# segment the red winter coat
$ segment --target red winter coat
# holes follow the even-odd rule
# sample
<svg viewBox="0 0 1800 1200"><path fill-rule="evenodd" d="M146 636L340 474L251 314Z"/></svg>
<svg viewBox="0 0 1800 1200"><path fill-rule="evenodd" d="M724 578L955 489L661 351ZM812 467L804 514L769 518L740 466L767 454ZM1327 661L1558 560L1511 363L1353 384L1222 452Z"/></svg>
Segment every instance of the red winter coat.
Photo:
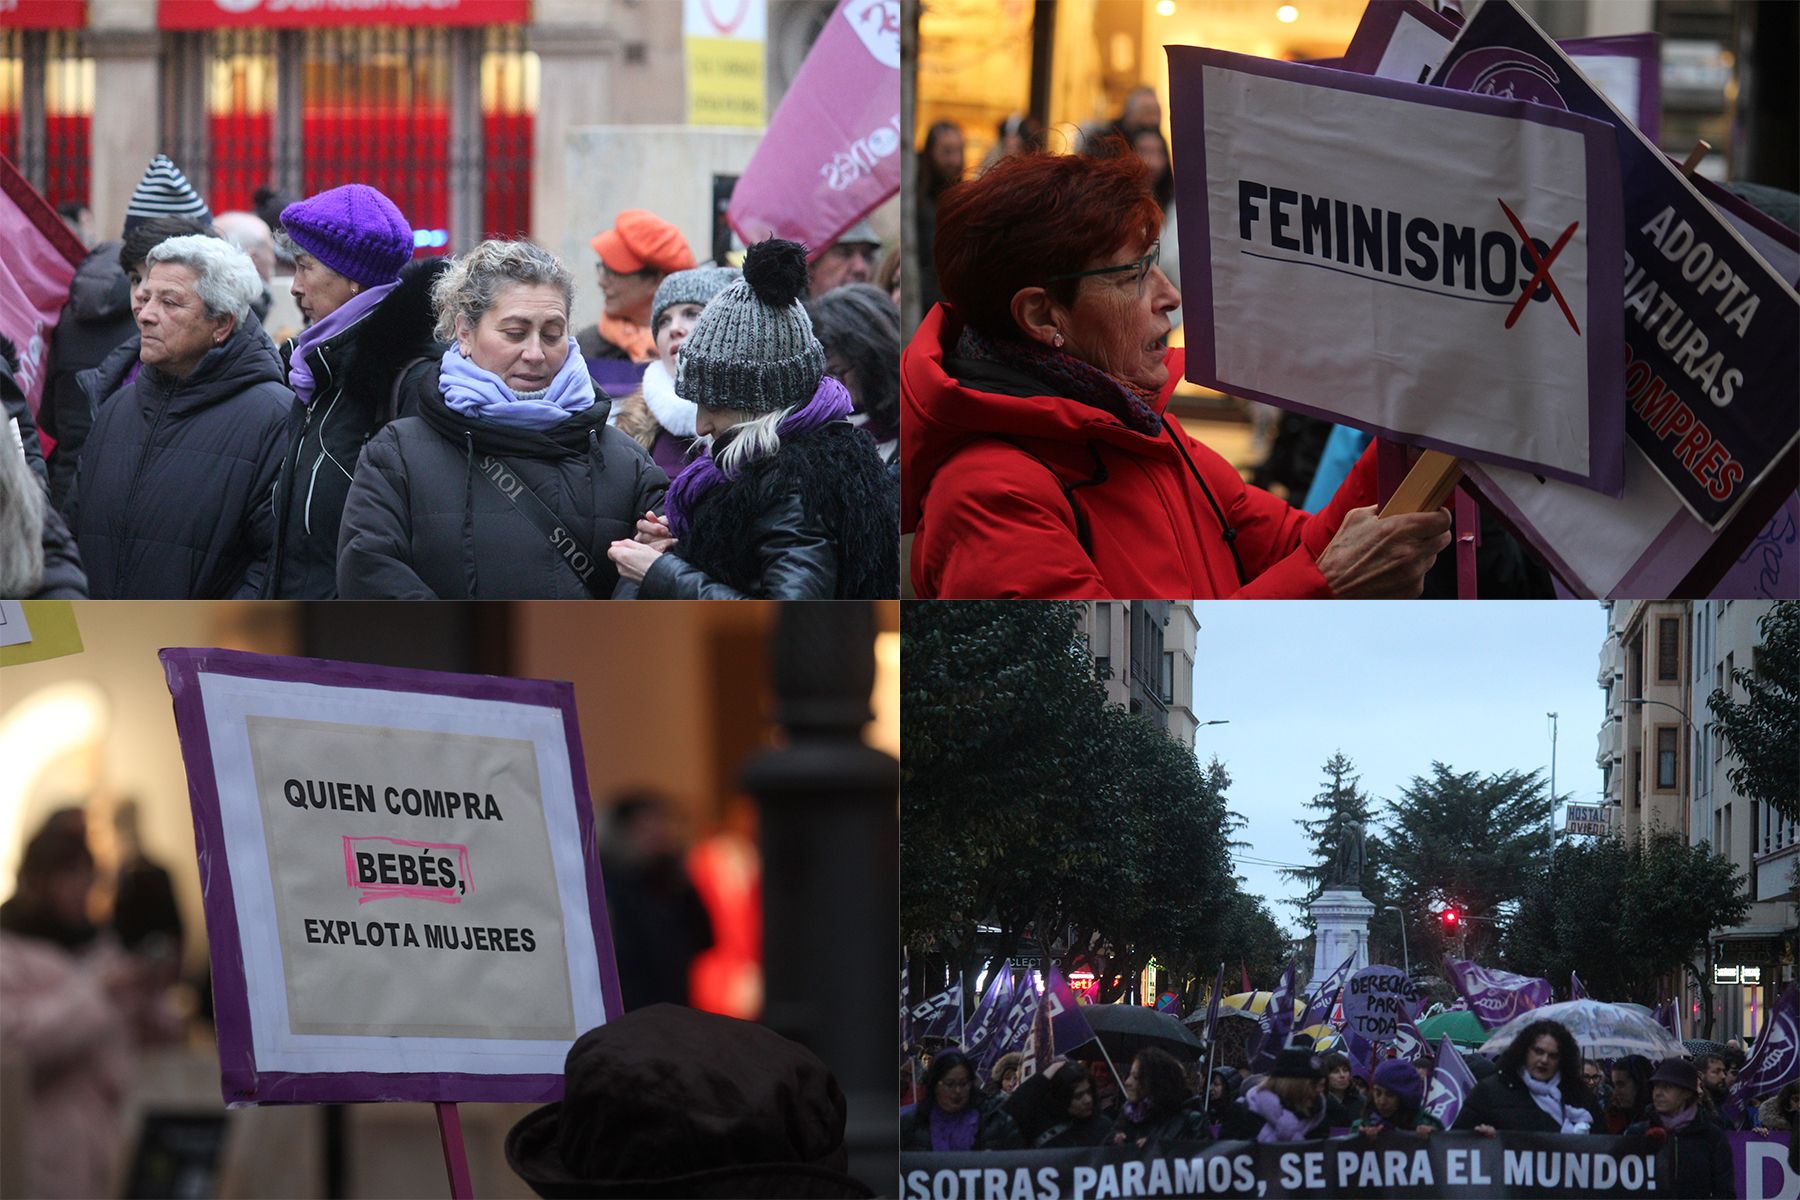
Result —
<svg viewBox="0 0 1800 1200"><path fill-rule="evenodd" d="M940 305L927 316L902 359L902 529L914 534L910 578L920 598L1330 598L1332 593L1315 562L1351 508L1375 503L1374 455L1365 453L1325 511L1312 516L1245 482L1226 460L1189 436L1165 413L1159 437L1134 432L1109 413L1054 395L1018 396L974 389L947 375L943 362L961 334L961 324ZM1231 526L1249 583L1241 587L1221 522L1173 440L1178 438ZM1184 353L1171 349L1166 359L1171 377L1156 405L1160 413L1181 374ZM1087 549L1078 533L1080 524L1065 484L1088 527Z"/></svg>

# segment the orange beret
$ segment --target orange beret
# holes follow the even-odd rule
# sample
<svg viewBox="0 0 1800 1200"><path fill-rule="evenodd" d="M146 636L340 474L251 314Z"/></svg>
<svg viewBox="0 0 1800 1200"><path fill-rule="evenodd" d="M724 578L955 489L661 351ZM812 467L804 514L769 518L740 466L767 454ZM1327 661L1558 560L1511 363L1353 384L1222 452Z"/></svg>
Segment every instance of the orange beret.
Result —
<svg viewBox="0 0 1800 1200"><path fill-rule="evenodd" d="M632 274L649 268L664 274L693 268L696 264L695 257L680 232L675 226L647 211L634 209L621 211L613 227L595 236L591 241L593 249L605 265L616 274Z"/></svg>

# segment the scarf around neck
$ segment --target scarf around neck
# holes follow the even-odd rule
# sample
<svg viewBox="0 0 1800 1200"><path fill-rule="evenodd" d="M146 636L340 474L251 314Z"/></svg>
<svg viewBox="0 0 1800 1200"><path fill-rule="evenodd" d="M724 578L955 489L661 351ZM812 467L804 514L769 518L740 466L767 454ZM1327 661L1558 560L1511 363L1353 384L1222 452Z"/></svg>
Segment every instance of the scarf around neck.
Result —
<svg viewBox="0 0 1800 1200"><path fill-rule="evenodd" d="M1563 1133L1587 1133L1592 1121L1591 1113L1584 1109L1564 1104L1560 1087L1561 1079L1560 1071L1548 1081L1541 1082L1532 1077L1527 1069L1520 1067L1519 1073L1535 1104L1543 1111L1557 1121Z"/></svg>
<svg viewBox="0 0 1800 1200"><path fill-rule="evenodd" d="M929 1116L932 1150L937 1151L973 1151L978 1131L980 1114L972 1104L960 1113L948 1115L935 1108L930 1111Z"/></svg>
<svg viewBox="0 0 1800 1200"><path fill-rule="evenodd" d="M648 410L664 430L679 437L693 438L696 434L697 403L682 398L675 393L673 380L661 360L657 359L647 367L642 380L643 399Z"/></svg>
<svg viewBox="0 0 1800 1200"><path fill-rule="evenodd" d="M1151 436L1160 436L1162 420L1151 402L1155 396L1065 351L1026 339L992 339L970 327L964 327L955 351L963 357L997 364L1022 372L1046 383L1061 395L1114 416L1129 429Z"/></svg>
<svg viewBox="0 0 1800 1200"><path fill-rule="evenodd" d="M1673 1116L1665 1116L1658 1114L1656 1118L1656 1123L1669 1133L1678 1133L1687 1127L1696 1119L1699 1110L1697 1102L1692 1104Z"/></svg>
<svg viewBox="0 0 1800 1200"><path fill-rule="evenodd" d="M514 392L500 377L476 365L453 344L442 356L439 386L447 407L464 415L503 426L540 431L552 428L572 415L589 409L595 402L595 390L582 355L571 338L563 364L544 391L526 394Z"/></svg>
<svg viewBox="0 0 1800 1200"><path fill-rule="evenodd" d="M713 447L709 447L682 470L670 487L665 499L665 517L670 528L677 538L684 536L688 526L688 519L699 499L728 478L713 459ZM812 398L805 404L796 408L779 422L776 433L783 439L819 428L832 421L846 417L853 409L851 398L842 383L828 375L823 376Z"/></svg>
<svg viewBox="0 0 1800 1200"><path fill-rule="evenodd" d="M1259 1087L1252 1091L1243 1101L1250 1110L1263 1118L1265 1123L1256 1138L1260 1143L1300 1141L1324 1119L1323 1103L1311 1117L1304 1117L1287 1109L1273 1090L1266 1087Z"/></svg>
<svg viewBox="0 0 1800 1200"><path fill-rule="evenodd" d="M603 338L624 352L632 362L639 363L646 362L655 356L654 337L649 327L627 317L614 317L603 314L598 321L596 328Z"/></svg>
<svg viewBox="0 0 1800 1200"><path fill-rule="evenodd" d="M300 334L291 353L289 368L289 385L303 406L310 406L316 386L316 382L307 358L313 348L353 325L377 305L398 286L398 280L363 290L331 313L310 325Z"/></svg>

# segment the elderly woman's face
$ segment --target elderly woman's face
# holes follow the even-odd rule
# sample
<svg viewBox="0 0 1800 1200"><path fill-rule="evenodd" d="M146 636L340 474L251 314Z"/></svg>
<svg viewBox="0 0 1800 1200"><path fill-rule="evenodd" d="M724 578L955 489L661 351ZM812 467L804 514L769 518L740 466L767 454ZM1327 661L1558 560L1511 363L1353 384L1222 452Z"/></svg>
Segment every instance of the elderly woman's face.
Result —
<svg viewBox="0 0 1800 1200"><path fill-rule="evenodd" d="M331 314L357 294L361 287L323 264L310 254L301 251L295 255L295 272L290 291L307 324L311 324Z"/></svg>
<svg viewBox="0 0 1800 1200"><path fill-rule="evenodd" d="M547 283L513 283L502 288L473 330L459 317L457 340L462 353L479 367L496 375L514 392L535 392L548 386L562 368L569 352L566 303L562 289Z"/></svg>
<svg viewBox="0 0 1800 1200"><path fill-rule="evenodd" d="M136 317L141 336L140 360L172 378L183 378L192 372L210 349L225 342L235 323L229 315L209 319L197 288L198 274L190 267L181 263L159 262L150 266L141 288Z"/></svg>
<svg viewBox="0 0 1800 1200"><path fill-rule="evenodd" d="M1181 296L1159 267L1151 267L1140 286L1135 271L1120 271L1081 278L1065 331L1067 351L1120 379L1152 392L1161 389L1169 376L1163 360L1171 324L1168 314L1180 306ZM1087 264L1089 270L1126 264L1149 253L1149 245L1129 247Z"/></svg>
<svg viewBox="0 0 1800 1200"><path fill-rule="evenodd" d="M604 301L604 310L607 316L632 320L642 323L648 320L656 291L664 276L651 269L629 274L614 272L602 261L598 266L599 281Z"/></svg>
<svg viewBox="0 0 1800 1200"><path fill-rule="evenodd" d="M1658 1114L1665 1116L1675 1116L1694 1102L1696 1094L1692 1091L1669 1083L1657 1082L1652 1085L1652 1106Z"/></svg>
<svg viewBox="0 0 1800 1200"><path fill-rule="evenodd" d="M667 372L673 377L680 347L694 326L705 306L697 303L680 303L666 307L658 317L654 333L655 345L659 356Z"/></svg>

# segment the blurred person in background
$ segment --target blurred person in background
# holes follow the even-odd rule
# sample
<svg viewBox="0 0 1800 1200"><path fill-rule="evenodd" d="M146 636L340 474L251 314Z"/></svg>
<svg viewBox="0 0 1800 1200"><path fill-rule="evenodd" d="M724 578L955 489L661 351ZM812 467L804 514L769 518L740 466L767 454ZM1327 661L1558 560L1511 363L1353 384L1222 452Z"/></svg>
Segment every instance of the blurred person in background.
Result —
<svg viewBox="0 0 1800 1200"><path fill-rule="evenodd" d="M882 244L869 222L864 218L851 226L809 264L810 295L816 298L842 286L870 282L874 275Z"/></svg>
<svg viewBox="0 0 1800 1200"><path fill-rule="evenodd" d="M713 945L713 929L705 905L686 870L676 832L671 800L663 793L647 788L622 793L603 813L599 838L602 870L624 1008L628 1011L659 1003L690 1004L690 969L696 957Z"/></svg>
<svg viewBox="0 0 1800 1200"><path fill-rule="evenodd" d="M599 281L604 300L603 312L595 327L581 330L576 337L582 357L589 359L622 359L645 364L657 356L651 324L653 301L662 282L669 273L694 269L697 259L676 226L645 210L633 209L620 212L613 227L596 235L590 243L597 256Z"/></svg>
<svg viewBox="0 0 1800 1200"><path fill-rule="evenodd" d="M121 946L166 967L172 974L181 961L185 938L180 912L169 872L144 852L140 832L138 803L133 798L119 802L112 815L118 861L113 891L111 927Z"/></svg>
<svg viewBox="0 0 1800 1200"><path fill-rule="evenodd" d="M1045 148L1046 132L1042 119L1035 114L1014 112L997 124L995 141L979 165L976 174L984 174L998 163L1017 156L1042 152Z"/></svg>
<svg viewBox="0 0 1800 1200"><path fill-rule="evenodd" d="M826 372L841 381L849 392L854 409L848 421L865 429L874 439L882 459L896 470L899 445L899 405L898 368L901 342L899 308L875 285L853 283L816 298L807 306L815 333L826 353Z"/></svg>
<svg viewBox="0 0 1800 1200"><path fill-rule="evenodd" d="M696 435L697 405L676 395L674 381L680 349L708 301L742 275L735 268L708 266L670 273L658 285L649 313L658 357L647 366L638 389L614 405L614 424L641 445L671 480L687 465L688 454Z"/></svg>
<svg viewBox="0 0 1800 1200"><path fill-rule="evenodd" d="M1196 1142L1210 1140L1205 1111L1187 1104L1191 1094L1182 1065L1166 1051L1152 1047L1141 1050L1135 1055L1123 1084L1126 1101L1119 1114L1108 1142L1141 1149L1160 1142Z"/></svg>
<svg viewBox="0 0 1800 1200"><path fill-rule="evenodd" d="M250 257L264 286L261 296L251 306L259 321L266 321L274 299L269 287L276 265L276 252L271 228L256 214L244 211L227 211L217 215L213 223L214 232Z"/></svg>
<svg viewBox="0 0 1800 1200"><path fill-rule="evenodd" d="M1607 1133L1618 1135L1637 1122L1648 1119L1650 1112L1650 1078L1653 1068L1646 1056L1631 1054L1614 1061L1611 1068L1611 1087L1602 1112L1602 1125Z"/></svg>
<svg viewBox="0 0 1800 1200"><path fill-rule="evenodd" d="M87 582L75 540L59 513L50 505L46 470L37 431L23 390L18 381L18 356L11 342L0 335L0 599L73 599L87 596Z"/></svg>
<svg viewBox="0 0 1800 1200"><path fill-rule="evenodd" d="M950 121L937 121L930 127L920 154L917 175L917 197L913 210L918 260L918 283L921 312L927 311L943 298L938 285L934 255L936 216L938 199L945 190L962 180L965 173L965 139L960 127Z"/></svg>

